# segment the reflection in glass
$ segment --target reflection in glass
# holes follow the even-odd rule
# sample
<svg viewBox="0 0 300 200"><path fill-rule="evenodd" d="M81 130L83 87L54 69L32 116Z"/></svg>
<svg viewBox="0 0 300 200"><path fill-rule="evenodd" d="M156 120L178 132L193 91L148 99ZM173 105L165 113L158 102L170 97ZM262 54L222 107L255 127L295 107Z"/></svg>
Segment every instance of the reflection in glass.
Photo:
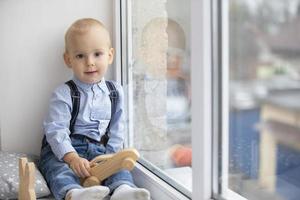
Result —
<svg viewBox="0 0 300 200"><path fill-rule="evenodd" d="M151 166L153 171L174 185L178 185L185 188L186 190L191 191L192 174L191 165L191 139L190 124L191 120L190 111L191 102L190 87L189 45L189 6L183 9L180 1L168 1L164 2L157 0L153 1L132 1L132 16L131 20L132 26L132 49L133 65L130 73L132 88L132 117L134 145L140 152L146 163ZM189 1L184 3L189 5Z"/></svg>
<svg viewBox="0 0 300 200"><path fill-rule="evenodd" d="M264 0L260 1L240 0L229 0L229 39L230 43L229 62L230 85L229 142L229 188L243 196L249 199L265 200L270 199L294 200L299 199L300 193L300 87L300 39L299 35L300 25L300 0L272 1Z"/></svg>

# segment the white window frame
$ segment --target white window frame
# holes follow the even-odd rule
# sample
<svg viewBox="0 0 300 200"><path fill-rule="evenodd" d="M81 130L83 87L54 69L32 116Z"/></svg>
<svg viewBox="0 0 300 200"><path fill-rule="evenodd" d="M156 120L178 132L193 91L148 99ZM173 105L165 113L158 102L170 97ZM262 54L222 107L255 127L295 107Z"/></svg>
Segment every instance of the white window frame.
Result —
<svg viewBox="0 0 300 200"><path fill-rule="evenodd" d="M212 125L211 115L212 111L211 84L212 63L211 60L211 0L191 0L191 33L190 37L191 41L191 68L192 102L192 160L193 180L192 199L203 200L211 199L212 191ZM116 69L114 73L116 80L126 84L130 78L125 76L123 65L128 65L126 70L132 70L132 63L128 63L128 58L132 57L126 50L130 44L127 35L131 34L125 29L130 24L130 20L124 18L126 11L129 7L126 0L114 0L114 37L116 52L115 65ZM165 199L163 200L174 199L183 200L188 198L183 195L174 188L146 169L142 166L138 164L133 173L134 178L137 185L149 189L154 200ZM129 144L131 137L129 133ZM129 98L128 103L132 102ZM129 132L131 129L129 123Z"/></svg>
<svg viewBox="0 0 300 200"><path fill-rule="evenodd" d="M212 98L213 106L212 112L213 114L212 119L213 129L212 127L213 139L212 141L213 145L213 156L212 154L213 162L213 185L213 198L216 199L245 200L246 199L228 187L228 179L229 175L228 171L229 155L229 90L228 92L229 84L229 38L229 29L229 15L228 0L212 0L212 38L211 37L212 45L212 64L213 68L211 74L212 74L213 100Z"/></svg>
<svg viewBox="0 0 300 200"><path fill-rule="evenodd" d="M212 85L211 87L212 80L211 73L212 75L211 42L211 0L191 0L191 59L191 66L192 104L192 156L193 180L192 199L203 199L201 200L211 199L212 189L212 121L212 96L211 98L212 90Z"/></svg>

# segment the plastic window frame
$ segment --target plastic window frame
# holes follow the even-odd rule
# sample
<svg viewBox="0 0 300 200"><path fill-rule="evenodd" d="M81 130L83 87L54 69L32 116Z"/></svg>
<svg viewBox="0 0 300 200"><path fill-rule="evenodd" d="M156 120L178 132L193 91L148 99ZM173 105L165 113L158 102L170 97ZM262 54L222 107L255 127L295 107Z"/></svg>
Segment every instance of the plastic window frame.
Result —
<svg viewBox="0 0 300 200"><path fill-rule="evenodd" d="M228 175L229 152L229 50L229 0L212 0L212 51L213 73L212 71L213 93L213 133L213 199L246 200L246 198L240 195L228 187L228 181L229 173Z"/></svg>

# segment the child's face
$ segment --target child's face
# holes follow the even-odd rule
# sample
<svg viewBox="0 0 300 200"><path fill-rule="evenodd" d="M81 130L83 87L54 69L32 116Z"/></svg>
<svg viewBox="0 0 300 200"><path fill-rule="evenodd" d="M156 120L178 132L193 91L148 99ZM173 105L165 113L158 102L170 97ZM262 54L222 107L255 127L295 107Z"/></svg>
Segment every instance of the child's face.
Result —
<svg viewBox="0 0 300 200"><path fill-rule="evenodd" d="M111 64L113 60L114 50L113 48L110 48L109 36L106 31L102 28L96 27L92 27L90 30L83 34L74 34L70 40L67 51L64 55L64 60L68 67L72 69L75 76L82 82L91 84L99 82L105 74L108 68L109 64Z"/></svg>

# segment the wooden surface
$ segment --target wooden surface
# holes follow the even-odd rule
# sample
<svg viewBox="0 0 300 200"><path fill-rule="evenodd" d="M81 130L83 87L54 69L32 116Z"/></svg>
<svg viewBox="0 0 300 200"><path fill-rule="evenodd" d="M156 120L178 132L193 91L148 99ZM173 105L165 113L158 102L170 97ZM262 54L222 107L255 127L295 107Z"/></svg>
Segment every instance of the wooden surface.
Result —
<svg viewBox="0 0 300 200"><path fill-rule="evenodd" d="M261 122L271 122L270 128L262 128L261 133L260 155L259 178L259 182L262 187L269 191L274 192L276 185L276 174L277 144L282 144L291 148L300 149L300 145L299 140L300 131L296 131L300 126L300 111L297 109L290 109L287 107L281 107L277 105L273 104L266 104L262 106L261 117Z"/></svg>
<svg viewBox="0 0 300 200"><path fill-rule="evenodd" d="M18 199L21 200L35 200L36 198L35 192L34 190L35 172L35 168L34 163L30 162L27 161L27 158L20 158L19 161L19 182L20 182L19 186L19 190Z"/></svg>
<svg viewBox="0 0 300 200"><path fill-rule="evenodd" d="M139 157L139 154L136 149L132 148L128 148L114 154L108 154L99 156L94 159L90 162L91 168L90 172L91 176L91 177L82 180L82 185L85 187L93 186L94 185L98 185L105 179L122 169L132 170L133 169L136 162Z"/></svg>
<svg viewBox="0 0 300 200"><path fill-rule="evenodd" d="M90 172L92 176L82 181L83 186L87 187L95 185L99 185L102 181L110 176L115 173L123 169L132 170L136 162L139 157L139 154L137 150L133 148L128 148L130 149L125 149L117 153L113 154L108 154L97 157L90 162L91 166L91 170ZM19 158L19 179L20 181L18 199L21 200L36 200L36 195L34 190L35 176L35 166L33 162L28 162L27 158Z"/></svg>

